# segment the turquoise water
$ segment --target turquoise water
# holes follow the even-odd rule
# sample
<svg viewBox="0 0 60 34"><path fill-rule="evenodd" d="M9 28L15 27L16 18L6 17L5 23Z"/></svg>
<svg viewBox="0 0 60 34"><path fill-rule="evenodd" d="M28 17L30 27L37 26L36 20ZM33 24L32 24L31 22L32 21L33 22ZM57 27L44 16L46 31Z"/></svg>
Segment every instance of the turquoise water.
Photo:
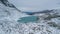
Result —
<svg viewBox="0 0 60 34"><path fill-rule="evenodd" d="M35 22L39 19L38 18L37 16L27 16L29 17L25 17L19 18L18 22L23 22L24 23L31 22Z"/></svg>

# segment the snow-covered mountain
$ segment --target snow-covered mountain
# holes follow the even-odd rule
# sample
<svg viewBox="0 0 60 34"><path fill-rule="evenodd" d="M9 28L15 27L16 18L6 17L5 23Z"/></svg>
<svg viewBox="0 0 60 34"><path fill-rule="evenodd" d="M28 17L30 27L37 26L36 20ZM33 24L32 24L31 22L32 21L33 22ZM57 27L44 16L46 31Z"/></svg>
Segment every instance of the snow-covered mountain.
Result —
<svg viewBox="0 0 60 34"><path fill-rule="evenodd" d="M25 23L17 22L18 19L22 17L26 17L30 16L32 15L30 15L27 15L23 13L21 13L19 9L16 8L13 4L8 2L8 0L0 0L0 34L60 34L60 9L52 9L52 12L50 13L40 13L42 14L38 13L40 14L35 14L33 15L32 16L36 16L39 18L36 22L31 22ZM49 11L50 11L50 10L49 9Z"/></svg>

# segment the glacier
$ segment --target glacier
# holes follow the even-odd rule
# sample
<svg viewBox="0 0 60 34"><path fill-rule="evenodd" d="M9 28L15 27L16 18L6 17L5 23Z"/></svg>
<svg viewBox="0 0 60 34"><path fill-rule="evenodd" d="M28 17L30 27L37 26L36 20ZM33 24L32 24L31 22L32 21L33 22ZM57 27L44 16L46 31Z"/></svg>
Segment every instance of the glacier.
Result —
<svg viewBox="0 0 60 34"><path fill-rule="evenodd" d="M50 13L41 13L41 14L34 14L34 15L32 15L32 16L37 16L40 19L35 22L28 22L28 23L17 22L17 21L19 18L22 18L22 17L28 17L28 16L31 16L31 15L27 15L27 14L23 13L12 4L10 3L6 0L5 1L3 0L5 4L2 3L2 0L0 0L0 34L60 34L60 9L52 9L54 11ZM6 1L7 1L7 2ZM6 5L5 5L6 4ZM45 10L44 10L45 11ZM50 10L49 11L50 11Z"/></svg>

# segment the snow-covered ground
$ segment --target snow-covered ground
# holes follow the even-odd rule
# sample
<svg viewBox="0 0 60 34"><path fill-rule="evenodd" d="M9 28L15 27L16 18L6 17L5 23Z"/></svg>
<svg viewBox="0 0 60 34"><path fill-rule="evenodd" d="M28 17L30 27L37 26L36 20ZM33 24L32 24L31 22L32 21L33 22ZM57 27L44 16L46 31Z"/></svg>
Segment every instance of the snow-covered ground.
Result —
<svg viewBox="0 0 60 34"><path fill-rule="evenodd" d="M29 16L31 15L27 15L18 11L16 11L18 10L12 7L10 7L8 6L10 5L6 6L0 2L0 34L60 34L60 17L59 19L60 15L60 11L59 13L60 9L54 9L52 13L46 13L40 14L36 14L33 16L38 16L39 20L37 22L33 22L23 23L17 22L18 19L22 17Z"/></svg>

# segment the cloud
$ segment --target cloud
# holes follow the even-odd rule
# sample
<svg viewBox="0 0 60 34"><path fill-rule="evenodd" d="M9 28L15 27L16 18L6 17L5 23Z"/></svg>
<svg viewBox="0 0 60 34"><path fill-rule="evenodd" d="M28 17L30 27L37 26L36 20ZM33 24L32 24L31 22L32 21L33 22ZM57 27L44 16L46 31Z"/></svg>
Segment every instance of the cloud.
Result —
<svg viewBox="0 0 60 34"><path fill-rule="evenodd" d="M8 0L15 5L15 6L21 10L21 9L24 10L33 10L31 11L40 10L51 9L60 7L60 5L56 4L60 1L56 0Z"/></svg>
<svg viewBox="0 0 60 34"><path fill-rule="evenodd" d="M33 8L22 7L21 6L20 10L25 11L31 10Z"/></svg>
<svg viewBox="0 0 60 34"><path fill-rule="evenodd" d="M20 7L19 9L22 11L33 11L37 8L25 7Z"/></svg>

